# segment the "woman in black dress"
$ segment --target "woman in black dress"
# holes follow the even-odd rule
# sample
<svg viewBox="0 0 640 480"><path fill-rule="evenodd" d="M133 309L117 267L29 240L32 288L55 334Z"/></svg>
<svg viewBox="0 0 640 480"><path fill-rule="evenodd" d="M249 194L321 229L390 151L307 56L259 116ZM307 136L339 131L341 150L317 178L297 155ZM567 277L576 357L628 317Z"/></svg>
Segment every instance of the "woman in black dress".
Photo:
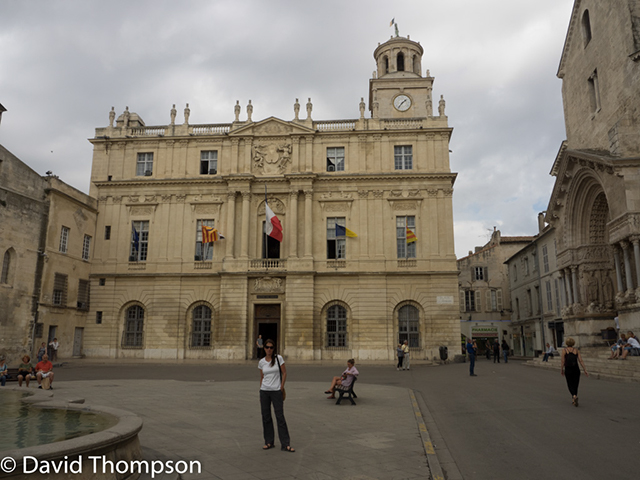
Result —
<svg viewBox="0 0 640 480"><path fill-rule="evenodd" d="M570 337L566 338L566 348L563 349L561 355L561 373L566 379L568 388L572 397L572 403L576 408L578 405L578 387L580 379L580 368L578 364L580 364L587 378L588 374L580 353L577 349L574 348L575 340Z"/></svg>

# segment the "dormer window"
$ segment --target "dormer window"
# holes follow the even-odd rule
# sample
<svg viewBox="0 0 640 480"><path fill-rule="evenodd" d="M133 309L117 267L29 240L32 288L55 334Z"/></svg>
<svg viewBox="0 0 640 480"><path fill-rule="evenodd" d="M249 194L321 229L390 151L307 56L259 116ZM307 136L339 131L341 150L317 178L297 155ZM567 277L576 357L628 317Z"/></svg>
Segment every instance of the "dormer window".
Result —
<svg viewBox="0 0 640 480"><path fill-rule="evenodd" d="M404 57L403 53L398 53L397 58L397 71L405 71Z"/></svg>
<svg viewBox="0 0 640 480"><path fill-rule="evenodd" d="M588 45L592 37L589 12L588 10L585 10L582 17L582 25L584 44L585 48Z"/></svg>

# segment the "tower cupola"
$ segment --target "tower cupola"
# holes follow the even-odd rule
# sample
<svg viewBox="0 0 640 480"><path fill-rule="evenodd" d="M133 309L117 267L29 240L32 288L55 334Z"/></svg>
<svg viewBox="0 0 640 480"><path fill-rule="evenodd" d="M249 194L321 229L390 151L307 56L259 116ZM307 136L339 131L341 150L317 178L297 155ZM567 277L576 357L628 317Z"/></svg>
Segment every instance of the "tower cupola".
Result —
<svg viewBox="0 0 640 480"><path fill-rule="evenodd" d="M377 77L382 78L386 76L395 77L421 77L423 48L420 44L409 39L409 37L393 37L385 43L379 45L374 52L374 56L377 66Z"/></svg>

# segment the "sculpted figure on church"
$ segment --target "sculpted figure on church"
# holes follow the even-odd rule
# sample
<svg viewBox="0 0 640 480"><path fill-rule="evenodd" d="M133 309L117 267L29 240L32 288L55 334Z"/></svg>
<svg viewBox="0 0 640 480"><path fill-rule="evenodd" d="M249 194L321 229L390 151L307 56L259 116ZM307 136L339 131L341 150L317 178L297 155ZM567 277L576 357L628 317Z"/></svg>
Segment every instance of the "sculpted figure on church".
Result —
<svg viewBox="0 0 640 480"><path fill-rule="evenodd" d="M109 126L112 127L113 127L114 122L116 114L115 113L113 105L109 114Z"/></svg>
<svg viewBox="0 0 640 480"><path fill-rule="evenodd" d="M289 143L276 144L269 143L265 144L255 144L253 147L253 154L252 158L254 163L254 169L260 171L264 174L280 174L285 172L291 160L292 150L292 145Z"/></svg>
<svg viewBox="0 0 640 480"><path fill-rule="evenodd" d="M175 125L175 120L177 115L177 111L175 107L175 105L174 103L170 112L171 124L171 125Z"/></svg>
<svg viewBox="0 0 640 480"><path fill-rule="evenodd" d="M127 128L128 128L130 119L130 114L128 106L126 106L124 114L124 127Z"/></svg>
<svg viewBox="0 0 640 480"><path fill-rule="evenodd" d="M235 118L235 122L239 122L239 118L241 111L241 107L239 103L239 100L237 100L234 108Z"/></svg>
<svg viewBox="0 0 640 480"><path fill-rule="evenodd" d="M247 116L248 116L247 120L248 122L252 122L252 119L253 107L251 103L251 100L249 100L249 102L247 106Z"/></svg>
<svg viewBox="0 0 640 480"><path fill-rule="evenodd" d="M294 106L294 120L298 121L299 119L300 104L299 103L298 99L297 97Z"/></svg>
<svg viewBox="0 0 640 480"><path fill-rule="evenodd" d="M311 120L311 115L313 106L311 102L311 98L308 98L308 103L306 104L307 116L307 120Z"/></svg>
<svg viewBox="0 0 640 480"><path fill-rule="evenodd" d="M603 294L603 298L606 309L612 309L614 300L613 285L612 281L610 277L610 271L606 269L605 275L602 286Z"/></svg>
<svg viewBox="0 0 640 480"><path fill-rule="evenodd" d="M445 116L445 107L446 103L443 97L443 95L441 95L441 98L439 102L439 108L438 106L439 115L441 116Z"/></svg>
<svg viewBox="0 0 640 480"><path fill-rule="evenodd" d="M594 303L599 304L599 292L598 281L596 277L596 271L592 271L587 281L587 300L589 304Z"/></svg>
<svg viewBox="0 0 640 480"><path fill-rule="evenodd" d="M184 111L184 124L187 125L189 124L189 120L190 112L189 104L187 103L185 108Z"/></svg>

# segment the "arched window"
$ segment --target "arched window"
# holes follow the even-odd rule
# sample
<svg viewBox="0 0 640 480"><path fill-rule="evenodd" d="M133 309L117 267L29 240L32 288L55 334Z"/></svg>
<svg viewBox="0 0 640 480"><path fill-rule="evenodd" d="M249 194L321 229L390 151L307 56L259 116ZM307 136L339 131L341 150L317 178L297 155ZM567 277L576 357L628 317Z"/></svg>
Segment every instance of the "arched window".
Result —
<svg viewBox="0 0 640 480"><path fill-rule="evenodd" d="M192 324L191 347L207 347L211 346L211 325L212 311L207 305L201 305L194 308L192 314Z"/></svg>
<svg viewBox="0 0 640 480"><path fill-rule="evenodd" d="M0 277L0 283L5 284L9 284L10 280L9 275L10 277L11 261L11 249L8 249L4 254L3 262L2 267L2 271Z"/></svg>
<svg viewBox="0 0 640 480"><path fill-rule="evenodd" d="M347 347L347 311L343 306L339 305L333 305L327 309L327 347Z"/></svg>
<svg viewBox="0 0 640 480"><path fill-rule="evenodd" d="M411 305L405 305L398 310L398 343L402 343L407 339L410 348L420 348L419 325L419 312L417 308Z"/></svg>
<svg viewBox="0 0 640 480"><path fill-rule="evenodd" d="M586 47L590 41L592 37L589 12L588 10L585 10L582 17L582 29L583 33L584 45Z"/></svg>
<svg viewBox="0 0 640 480"><path fill-rule="evenodd" d="M385 56L384 59L384 69L383 74L387 74L389 71L389 60L387 56Z"/></svg>
<svg viewBox="0 0 640 480"><path fill-rule="evenodd" d="M399 52L397 56L397 71L403 71L405 70L404 59L405 61L403 53Z"/></svg>
<svg viewBox="0 0 640 480"><path fill-rule="evenodd" d="M123 333L123 340L122 345L125 347L142 348L143 344L144 314L144 310L141 306L135 305L126 309L125 320L125 329Z"/></svg>

